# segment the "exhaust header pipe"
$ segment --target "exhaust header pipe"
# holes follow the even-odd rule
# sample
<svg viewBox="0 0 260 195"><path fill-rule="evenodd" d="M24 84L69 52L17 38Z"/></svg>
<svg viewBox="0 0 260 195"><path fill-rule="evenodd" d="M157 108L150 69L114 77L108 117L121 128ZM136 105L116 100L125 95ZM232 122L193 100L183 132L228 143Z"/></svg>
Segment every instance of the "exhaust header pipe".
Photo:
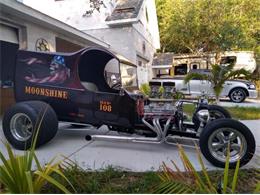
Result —
<svg viewBox="0 0 260 195"><path fill-rule="evenodd" d="M159 121L159 118L153 119L152 123L154 124L152 125L143 118L142 120L144 124L148 127L154 132L155 132L157 136L155 137L150 138L144 137L132 137L124 136L106 135L88 135L84 138L88 141L92 140L95 141L120 141L129 142L148 143L155 143L159 144L165 141L166 137L172 118L170 116L167 121L165 125L163 131Z"/></svg>

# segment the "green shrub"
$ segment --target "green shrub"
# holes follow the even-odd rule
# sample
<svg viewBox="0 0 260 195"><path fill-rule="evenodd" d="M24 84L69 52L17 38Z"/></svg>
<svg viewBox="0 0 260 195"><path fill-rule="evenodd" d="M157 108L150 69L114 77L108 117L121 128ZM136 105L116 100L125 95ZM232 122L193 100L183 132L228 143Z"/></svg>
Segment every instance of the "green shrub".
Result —
<svg viewBox="0 0 260 195"><path fill-rule="evenodd" d="M173 99L175 100L179 100L185 98L184 94L182 92L176 91L173 95Z"/></svg>
<svg viewBox="0 0 260 195"><path fill-rule="evenodd" d="M151 89L148 83L145 83L140 86L140 91L145 95L148 97L149 97L151 93Z"/></svg>
<svg viewBox="0 0 260 195"><path fill-rule="evenodd" d="M201 154L197 146L196 147L197 154L199 163L201 165L202 173L200 174L197 172L189 159L186 154L182 146L178 145L180 157L182 163L184 168L184 172L180 169L174 161L172 161L173 167L176 169L174 170L169 167L163 162L162 168L162 172L158 174L161 180L160 186L159 184L154 193L170 193L174 194L185 193L235 193L236 191L240 161L238 160L231 182L229 179L229 152L228 152L224 171L223 176L220 181L220 185L215 185L213 184L203 162Z"/></svg>
<svg viewBox="0 0 260 195"><path fill-rule="evenodd" d="M165 90L163 86L160 86L159 89L158 93L160 98L163 98L163 95Z"/></svg>

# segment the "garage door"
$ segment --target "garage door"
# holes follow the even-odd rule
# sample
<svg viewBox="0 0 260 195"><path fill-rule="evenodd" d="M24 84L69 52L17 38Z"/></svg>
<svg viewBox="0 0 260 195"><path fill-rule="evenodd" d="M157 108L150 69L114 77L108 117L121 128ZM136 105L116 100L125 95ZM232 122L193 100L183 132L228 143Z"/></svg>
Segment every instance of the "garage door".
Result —
<svg viewBox="0 0 260 195"><path fill-rule="evenodd" d="M18 33L17 29L14 28L3 24L0 24L0 40L3 41L14 43L18 44Z"/></svg>
<svg viewBox="0 0 260 195"><path fill-rule="evenodd" d="M0 113L2 113L9 107L14 103L13 83L14 79L14 71L16 55L17 51L19 47L18 40L18 29L2 24L0 24L0 82L0 90L1 88L0 94L1 104Z"/></svg>

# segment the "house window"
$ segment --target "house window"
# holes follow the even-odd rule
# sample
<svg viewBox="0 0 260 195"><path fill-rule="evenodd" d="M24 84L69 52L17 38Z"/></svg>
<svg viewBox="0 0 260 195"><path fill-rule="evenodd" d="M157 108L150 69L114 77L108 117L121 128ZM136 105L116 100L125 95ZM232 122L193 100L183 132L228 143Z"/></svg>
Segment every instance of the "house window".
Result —
<svg viewBox="0 0 260 195"><path fill-rule="evenodd" d="M146 51L146 45L144 40L142 44L142 50L144 54Z"/></svg>
<svg viewBox="0 0 260 195"><path fill-rule="evenodd" d="M126 7L128 8L124 8L116 9L115 12L117 13L121 13L134 12L135 10L135 8L133 7Z"/></svg>
<svg viewBox="0 0 260 195"><path fill-rule="evenodd" d="M187 64L177 64L179 65L174 67L174 71L175 75L186 75L187 73Z"/></svg>
<svg viewBox="0 0 260 195"><path fill-rule="evenodd" d="M198 63L191 63L190 68L191 69L200 69L200 64Z"/></svg>
<svg viewBox="0 0 260 195"><path fill-rule="evenodd" d="M236 63L236 56L228 56L224 57L221 57L221 59L220 64L223 65L228 65Z"/></svg>
<svg viewBox="0 0 260 195"><path fill-rule="evenodd" d="M170 69L159 69L157 72L156 77L160 78L161 77L169 77L170 75Z"/></svg>
<svg viewBox="0 0 260 195"><path fill-rule="evenodd" d="M142 66L142 61L139 60L138 62L138 66Z"/></svg>
<svg viewBox="0 0 260 195"><path fill-rule="evenodd" d="M146 16L147 23L149 23L149 19L148 10L146 6L145 10L146 14L145 12Z"/></svg>

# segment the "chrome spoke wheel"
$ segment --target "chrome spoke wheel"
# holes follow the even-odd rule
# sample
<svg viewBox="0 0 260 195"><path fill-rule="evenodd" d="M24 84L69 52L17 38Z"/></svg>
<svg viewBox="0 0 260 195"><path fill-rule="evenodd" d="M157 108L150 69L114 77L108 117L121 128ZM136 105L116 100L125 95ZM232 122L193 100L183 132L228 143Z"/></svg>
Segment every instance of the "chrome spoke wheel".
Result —
<svg viewBox="0 0 260 195"><path fill-rule="evenodd" d="M27 115L23 113L17 113L11 118L10 125L10 130L13 137L19 141L26 141L32 136L33 130L33 125L31 120L28 115Z"/></svg>
<svg viewBox="0 0 260 195"><path fill-rule="evenodd" d="M208 143L209 150L212 156L218 160L222 162L225 162L227 157L228 149L229 147L230 155L230 162L235 162L239 159L240 159L245 155L247 148L247 143L245 138L240 132L235 129L231 128L221 128L216 130L210 135Z"/></svg>

